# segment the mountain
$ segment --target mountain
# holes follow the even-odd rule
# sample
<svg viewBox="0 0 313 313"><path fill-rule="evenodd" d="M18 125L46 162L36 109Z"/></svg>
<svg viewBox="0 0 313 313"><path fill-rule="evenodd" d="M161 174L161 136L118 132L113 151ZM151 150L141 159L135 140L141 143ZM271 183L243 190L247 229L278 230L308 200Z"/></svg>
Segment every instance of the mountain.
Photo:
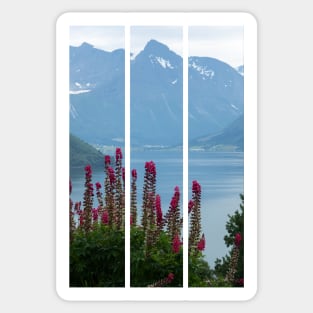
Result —
<svg viewBox="0 0 313 313"><path fill-rule="evenodd" d="M141 51L131 63L131 135L132 145L152 144L153 145L170 145L182 142L182 134L183 110L182 105L183 101L182 94L182 58L173 52L166 46L154 40L148 42L143 51Z"/></svg>
<svg viewBox="0 0 313 313"><path fill-rule="evenodd" d="M215 132L223 129L227 126L243 113L244 95L243 91L244 87L243 77L232 67L225 63L213 58L203 57L189 57L189 138L192 139L210 132Z"/></svg>
<svg viewBox="0 0 313 313"><path fill-rule="evenodd" d="M70 166L71 170L84 168L86 165L90 164L94 168L104 168L104 157L102 153L101 153L90 145L80 139L74 135L70 134Z"/></svg>
<svg viewBox="0 0 313 313"><path fill-rule="evenodd" d="M131 146L154 145L176 145L182 143L183 123L183 59L165 45L155 40L150 40L139 54L131 60L130 102L131 106ZM124 135L124 50L117 50L110 52L99 50L84 42L80 47L70 47L70 131L89 143L110 145L123 141ZM191 140L209 133L215 133L221 131L243 114L244 91L243 86L243 76L238 71L222 61L207 57L189 57L189 136Z"/></svg>
<svg viewBox="0 0 313 313"><path fill-rule="evenodd" d="M124 75L125 61L124 50L119 49L112 52L107 52L97 49L87 43L83 43L80 47L70 47L70 132L76 135L89 143L96 144L111 144L115 142L123 142L124 138L124 116L125 112L124 108L125 104L124 90L125 86Z"/></svg>
<svg viewBox="0 0 313 313"><path fill-rule="evenodd" d="M228 126L222 130L216 133L210 134L190 141L189 146L192 149L201 149L213 151L237 151L244 152L244 116L243 114L240 116Z"/></svg>
<svg viewBox="0 0 313 313"><path fill-rule="evenodd" d="M242 66L238 66L236 69L240 75L241 74L243 77L244 75L244 65L240 65Z"/></svg>

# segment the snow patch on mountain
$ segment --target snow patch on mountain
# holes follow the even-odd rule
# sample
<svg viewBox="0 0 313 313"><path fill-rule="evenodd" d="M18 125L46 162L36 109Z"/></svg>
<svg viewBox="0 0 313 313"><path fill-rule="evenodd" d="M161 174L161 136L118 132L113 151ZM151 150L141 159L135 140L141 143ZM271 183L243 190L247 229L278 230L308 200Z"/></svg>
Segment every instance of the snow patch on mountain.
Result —
<svg viewBox="0 0 313 313"><path fill-rule="evenodd" d="M189 67L191 67L195 69L197 71L202 75L208 77L210 79L212 79L214 77L215 73L212 69L207 69L207 66L203 67L199 65L198 65L193 61L190 65L189 63ZM203 77L204 79L206 78L204 77Z"/></svg>
<svg viewBox="0 0 313 313"><path fill-rule="evenodd" d="M239 109L239 108L232 104L231 103L231 107L238 111Z"/></svg>
<svg viewBox="0 0 313 313"><path fill-rule="evenodd" d="M75 94L75 95L79 94L86 93L90 92L92 90L87 89L89 90L70 90L69 94L70 93L71 94Z"/></svg>
<svg viewBox="0 0 313 313"><path fill-rule="evenodd" d="M170 69L174 69L174 68L171 64L169 60L165 60L165 59L161 57L155 56L151 54L150 56L149 54L149 57L151 61L152 64L159 63L164 69L168 68Z"/></svg>

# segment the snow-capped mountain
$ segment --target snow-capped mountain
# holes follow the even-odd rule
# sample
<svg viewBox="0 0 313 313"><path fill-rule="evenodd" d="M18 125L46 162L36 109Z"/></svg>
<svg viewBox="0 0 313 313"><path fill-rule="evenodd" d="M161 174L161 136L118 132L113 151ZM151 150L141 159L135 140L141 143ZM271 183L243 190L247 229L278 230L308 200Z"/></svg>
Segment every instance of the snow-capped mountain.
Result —
<svg viewBox="0 0 313 313"><path fill-rule="evenodd" d="M183 59L165 45L152 39L139 54L131 58L131 79L130 83L131 103L131 145L174 145L182 143L183 121ZM70 131L87 142L92 143L109 144L124 137L124 50L118 50L111 52L105 52L85 43L79 47L70 47ZM243 113L243 76L239 74L237 70L216 59L205 57L189 57L189 138L191 139L224 129Z"/></svg>

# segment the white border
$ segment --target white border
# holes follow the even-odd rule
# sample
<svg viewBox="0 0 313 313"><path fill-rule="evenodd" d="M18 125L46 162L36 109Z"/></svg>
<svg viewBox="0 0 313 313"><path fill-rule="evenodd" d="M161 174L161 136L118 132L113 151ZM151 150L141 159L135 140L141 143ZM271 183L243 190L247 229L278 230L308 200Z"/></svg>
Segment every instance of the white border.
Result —
<svg viewBox="0 0 313 313"><path fill-rule="evenodd" d="M135 13L105 13L96 12L92 13L65 13L58 18L56 26L56 166L56 291L63 300L116 301L126 300L131 301L149 300L178 301L182 300L191 301L226 301L249 300L256 294L257 290L257 24L255 19L251 14L238 12L232 13L209 12L193 13L151 13L147 12ZM184 288L129 288L129 277L126 277L126 288L69 288L69 236L68 227L69 223L68 206L69 196L68 192L69 166L68 162L69 148L68 132L69 128L68 108L69 98L69 27L74 25L87 26L125 26L125 57L129 48L129 26L134 25L183 26L185 34L187 26L244 26L244 62L245 70L244 89L245 116L244 123L245 128L244 177L245 212L245 251L244 260L245 267L244 288L190 288L186 286L188 272L184 271ZM127 114L129 120L129 102L127 98L129 91L129 68L126 61L125 76L126 81L125 94L126 105L125 112L126 116L125 125L125 167L129 169L130 160L129 147L129 125L127 119ZM129 257L129 235L125 233L126 243L125 257ZM184 196L184 216L188 216L186 201ZM186 111L188 107L184 99L184 123L186 118ZM186 195L186 181L184 172L184 183L183 190ZM184 151L184 171L186 167L186 155ZM126 171L126 183L130 170ZM184 42L184 51L186 51L186 42ZM125 272L129 276L129 267ZM184 262L185 271L188 263ZM126 185L126 192L130 187ZM184 259L186 259L186 254L184 250ZM188 93L184 91L185 98ZM126 226L126 232L130 229ZM184 89L186 83L184 78ZM126 213L130 211L127 207ZM129 264L128 259L125 264Z"/></svg>

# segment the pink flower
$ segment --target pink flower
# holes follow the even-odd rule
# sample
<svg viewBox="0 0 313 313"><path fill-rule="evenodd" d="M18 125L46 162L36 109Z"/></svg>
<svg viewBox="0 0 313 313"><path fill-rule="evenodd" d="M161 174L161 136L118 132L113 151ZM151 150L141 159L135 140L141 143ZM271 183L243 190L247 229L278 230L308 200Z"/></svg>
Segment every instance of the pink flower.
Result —
<svg viewBox="0 0 313 313"><path fill-rule="evenodd" d="M174 196L173 196L170 203L171 208L174 209L177 207L178 202L176 197Z"/></svg>
<svg viewBox="0 0 313 313"><path fill-rule="evenodd" d="M200 240L197 245L197 249L200 251L203 251L205 248L205 238L203 233L201 240L200 238Z"/></svg>
<svg viewBox="0 0 313 313"><path fill-rule="evenodd" d="M116 148L116 160L117 162L121 160L122 159L122 155L121 148Z"/></svg>
<svg viewBox="0 0 313 313"><path fill-rule="evenodd" d="M87 176L91 176L92 172L92 169L90 165L88 165L85 167L85 171Z"/></svg>
<svg viewBox="0 0 313 313"><path fill-rule="evenodd" d="M167 277L169 283L173 281L174 279L174 274L173 273L169 273Z"/></svg>
<svg viewBox="0 0 313 313"><path fill-rule="evenodd" d="M172 250L175 254L179 253L179 249L180 249L181 242L178 235L176 234L173 240L172 245Z"/></svg>
<svg viewBox="0 0 313 313"><path fill-rule="evenodd" d="M194 204L193 200L190 200L188 204L188 213L190 213L192 211Z"/></svg>
<svg viewBox="0 0 313 313"><path fill-rule="evenodd" d="M160 195L156 195L156 213L157 221L157 225L160 226L162 225L163 218L161 204L161 200Z"/></svg>
<svg viewBox="0 0 313 313"><path fill-rule="evenodd" d="M101 218L102 223L106 225L109 223L109 219L108 212L106 211L104 211Z"/></svg>
<svg viewBox="0 0 313 313"><path fill-rule="evenodd" d="M152 161L148 162L145 163L145 168L148 173L154 175L152 176L156 176L156 167L154 162Z"/></svg>
<svg viewBox="0 0 313 313"><path fill-rule="evenodd" d="M201 187L199 183L195 180L192 182L192 190L195 194L199 194L201 191Z"/></svg>
<svg viewBox="0 0 313 313"><path fill-rule="evenodd" d="M96 189L99 190L101 189L101 185L100 182L96 182L95 186L96 184Z"/></svg>
<svg viewBox="0 0 313 313"><path fill-rule="evenodd" d="M174 190L174 194L171 200L170 205L172 210L175 210L177 208L179 201L180 195L179 188L177 185Z"/></svg>
<svg viewBox="0 0 313 313"><path fill-rule="evenodd" d="M133 169L132 172L132 178L136 180L137 178L137 173L136 169Z"/></svg>
<svg viewBox="0 0 313 313"><path fill-rule="evenodd" d="M242 237L240 233L236 233L234 243L235 241L235 246L238 247L239 247L242 239Z"/></svg>
<svg viewBox="0 0 313 313"><path fill-rule="evenodd" d="M177 200L178 203L180 196L180 194L179 188L177 185L174 190L174 195Z"/></svg>
<svg viewBox="0 0 313 313"><path fill-rule="evenodd" d="M122 171L122 178L125 183L125 169L123 166Z"/></svg>
<svg viewBox="0 0 313 313"><path fill-rule="evenodd" d="M88 189L89 195L92 196L93 196L93 189L94 191L93 184L92 183L88 183L86 186Z"/></svg>
<svg viewBox="0 0 313 313"><path fill-rule="evenodd" d="M111 159L109 155L105 155L105 159L104 157L105 161L105 165L110 165L110 163Z"/></svg>
<svg viewBox="0 0 313 313"><path fill-rule="evenodd" d="M244 278L241 278L236 280L236 284L239 286L244 286Z"/></svg>
<svg viewBox="0 0 313 313"><path fill-rule="evenodd" d="M98 220L98 209L97 208L93 208L92 211L93 220L96 221Z"/></svg>
<svg viewBox="0 0 313 313"><path fill-rule="evenodd" d="M108 173L111 186L112 185L115 183L115 174L113 168L109 166L108 169Z"/></svg>

